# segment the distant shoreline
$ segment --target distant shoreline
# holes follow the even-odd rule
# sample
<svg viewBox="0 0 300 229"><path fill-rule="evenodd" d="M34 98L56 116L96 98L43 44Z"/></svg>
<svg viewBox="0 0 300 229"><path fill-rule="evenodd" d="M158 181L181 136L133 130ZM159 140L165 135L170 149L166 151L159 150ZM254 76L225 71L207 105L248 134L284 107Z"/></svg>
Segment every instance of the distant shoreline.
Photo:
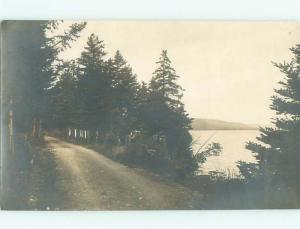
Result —
<svg viewBox="0 0 300 229"><path fill-rule="evenodd" d="M189 131L259 131L258 127L257 129L192 129Z"/></svg>
<svg viewBox="0 0 300 229"><path fill-rule="evenodd" d="M236 122L230 122L221 120L211 119L206 119L194 118L192 121L192 130L199 130L203 131L208 130L206 131L217 130L238 130L236 131L245 130L257 130L259 129L259 125L253 124L248 124Z"/></svg>

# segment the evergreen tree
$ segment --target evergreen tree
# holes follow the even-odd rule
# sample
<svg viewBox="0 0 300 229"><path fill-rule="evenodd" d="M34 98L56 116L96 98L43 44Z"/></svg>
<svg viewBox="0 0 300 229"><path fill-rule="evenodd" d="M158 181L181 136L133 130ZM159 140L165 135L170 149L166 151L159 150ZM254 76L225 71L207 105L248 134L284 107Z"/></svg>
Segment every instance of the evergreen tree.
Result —
<svg viewBox="0 0 300 229"><path fill-rule="evenodd" d="M103 70L105 63L104 56L105 58L106 52L104 51L105 45L104 47L104 43L101 39L100 41L98 36L94 34L91 34L88 38L88 40L79 60L79 62L82 66L85 75L86 74L96 74L100 72L101 74L101 70Z"/></svg>
<svg viewBox="0 0 300 229"><path fill-rule="evenodd" d="M40 27L42 31L42 43L39 54L35 58L34 63L37 68L37 72L35 81L39 84L33 88L40 91L35 95L37 99L36 103L37 108L34 120L36 120L37 128L41 130L42 121L45 128L51 128L52 125L50 117L51 111L50 96L51 92L49 90L52 86L54 81L56 81L56 77L58 73L60 63L63 61L59 59L58 55L66 49L71 47L71 43L77 40L81 31L85 28L87 22L79 23L74 23L69 26L62 34L56 34L53 32L57 31L59 26L61 22L57 21L46 21L41 23Z"/></svg>
<svg viewBox="0 0 300 229"><path fill-rule="evenodd" d="M98 38L95 34L91 34L83 51L78 61L80 65L81 70L78 85L79 100L84 107L80 109L86 113L81 115L81 119L85 121L85 128L90 129L94 135L97 130L105 134L110 128L110 112L112 108L111 95L112 82L112 78L109 73L107 64L104 58L106 54L104 50L104 46L103 41Z"/></svg>
<svg viewBox="0 0 300 229"><path fill-rule="evenodd" d="M47 35L48 32L57 30L59 23L58 21L25 21L21 22L11 21L6 21L3 25L4 32L3 41L3 51L6 58L3 60L6 62L4 72L4 83L5 87L4 94L4 103L11 103L10 106L14 113L14 120L15 126L19 131L29 133L32 129L32 135L36 136L41 123L47 122L49 105L49 97L48 89L54 79L56 69L56 65L59 61L58 54L70 46L70 43L77 39L81 30L85 27L86 23L75 23L68 28L62 35Z"/></svg>
<svg viewBox="0 0 300 229"><path fill-rule="evenodd" d="M146 119L145 118L147 114L147 110L149 93L149 89L147 83L146 83L143 81L138 85L136 99L136 103L135 101L136 107L136 122L135 126L137 130L145 130L146 128L145 123Z"/></svg>
<svg viewBox="0 0 300 229"><path fill-rule="evenodd" d="M171 65L171 62L167 55L167 51L163 50L160 58L158 62L158 67L154 72L150 84L150 92L148 97L147 106L145 114L145 119L146 133L151 136L156 135L165 146L166 148L167 156L174 171L178 176L185 176L193 173L198 167L196 159L193 155L193 152L191 146L192 142L192 138L189 132L191 126L191 120L188 116L181 101L182 93L183 90L177 82L179 77L174 69Z"/></svg>
<svg viewBox="0 0 300 229"><path fill-rule="evenodd" d="M43 79L40 75L42 68L39 57L41 54L41 48L44 44L45 38L43 34L42 26L41 22L32 23L28 22L21 22L7 21L2 23L3 34L2 37L2 51L4 56L3 60L3 102L6 115L5 114L4 118L8 116L8 110L13 111L13 117L14 131L29 133L32 127L32 121L37 115L41 102L40 100L43 93L44 87L48 85L42 81ZM49 77L44 82L49 82Z"/></svg>
<svg viewBox="0 0 300 229"><path fill-rule="evenodd" d="M78 127L78 120L74 120L74 116L78 107L77 94L76 96L77 90L77 83L78 67L75 61L68 61L63 64L58 81L55 85L51 90L51 107L53 107L52 116L53 121L51 125L53 127L62 130L73 127Z"/></svg>
<svg viewBox="0 0 300 229"><path fill-rule="evenodd" d="M4 188L1 192L1 203L4 199L6 205L15 206L16 200L22 203L22 199L19 194L14 194L13 189L18 193L29 185L25 183L30 181L30 172L33 165L32 162L36 163L36 157L40 151L31 145L32 141L40 140L42 135L42 128L52 126L49 122L51 118L52 109L49 105L50 101L50 88L56 74L56 68L59 61L58 54L66 48L77 38L79 33L84 27L86 23L74 24L61 35L46 34L47 32L56 30L59 23L55 21L5 21L1 25L1 53L4 58L1 58L3 70L1 68L1 89L4 89L1 93L1 116L1 133L4 140L8 139L7 143L1 142L4 147L1 151L2 157L1 156L2 171L5 171L6 176L1 181ZM26 207L27 199L24 194L24 202Z"/></svg>
<svg viewBox="0 0 300 229"><path fill-rule="evenodd" d="M167 55L167 50L163 50L161 55L159 59L156 63L160 66L155 70L153 74L153 78L151 79L150 86L153 92L158 93L160 93L162 97L163 95L164 100L171 108L175 109L181 106L182 106L182 104L180 100L181 99L183 94L182 95L183 90L181 86L177 83L177 81L179 77L176 73L175 69L171 66L171 62Z"/></svg>
<svg viewBox="0 0 300 229"><path fill-rule="evenodd" d="M117 51L112 62L113 86L112 84L113 89L112 91L114 99L114 108L112 111L112 121L114 124L115 128L113 128L115 133L119 136L122 142L124 142L127 136L131 131L136 121L136 100L138 84L136 79L136 75L133 74L131 68L121 54L120 51Z"/></svg>
<svg viewBox="0 0 300 229"><path fill-rule="evenodd" d="M261 143L249 142L246 147L253 152L257 160L258 164L253 164L241 163L240 166L241 173L246 177L258 178L262 178L267 186L281 185L288 187L299 187L299 177L300 169L299 165L300 161L300 79L300 45L297 45L293 48L291 50L295 57L289 62L285 62L281 64L273 63L285 76L284 80L279 82L281 89L275 89L276 95L272 96L272 102L271 109L276 111L277 116L273 121L274 127L260 128L260 136L257 138Z"/></svg>

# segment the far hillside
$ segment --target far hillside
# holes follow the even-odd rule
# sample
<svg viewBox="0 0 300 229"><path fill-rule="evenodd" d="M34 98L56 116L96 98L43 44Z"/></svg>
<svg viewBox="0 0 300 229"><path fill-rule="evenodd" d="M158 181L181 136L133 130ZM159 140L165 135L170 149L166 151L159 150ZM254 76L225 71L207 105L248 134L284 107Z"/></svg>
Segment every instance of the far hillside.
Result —
<svg viewBox="0 0 300 229"><path fill-rule="evenodd" d="M212 119L204 119L194 118L192 121L192 129L195 130L254 130L258 129L258 125L254 125L241 123L235 122L229 122L220 120Z"/></svg>

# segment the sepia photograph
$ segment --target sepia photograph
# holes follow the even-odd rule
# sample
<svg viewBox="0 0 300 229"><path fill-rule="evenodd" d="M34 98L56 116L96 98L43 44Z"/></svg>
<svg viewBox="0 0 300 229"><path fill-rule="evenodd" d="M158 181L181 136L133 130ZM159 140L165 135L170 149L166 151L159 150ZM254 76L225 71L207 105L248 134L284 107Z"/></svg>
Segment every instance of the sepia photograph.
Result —
<svg viewBox="0 0 300 229"><path fill-rule="evenodd" d="M0 44L1 64L1 173L0 206L2 210L74 211L79 210L181 210L300 209L300 21L247 21L155 20L74 21L52 20L44 21L30 20L8 20L1 22Z"/></svg>

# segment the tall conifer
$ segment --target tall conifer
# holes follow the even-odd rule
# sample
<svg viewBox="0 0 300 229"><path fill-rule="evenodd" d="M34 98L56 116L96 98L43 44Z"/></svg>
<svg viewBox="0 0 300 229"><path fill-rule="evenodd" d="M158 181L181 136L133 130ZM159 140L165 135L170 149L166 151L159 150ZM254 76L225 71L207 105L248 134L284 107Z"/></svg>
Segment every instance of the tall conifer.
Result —
<svg viewBox="0 0 300 229"><path fill-rule="evenodd" d="M291 61L282 63L273 63L284 75L284 79L279 82L281 89L275 89L275 95L271 97L272 101L271 109L275 111L277 116L273 120L274 127L260 128L260 136L258 137L259 143L253 142L249 142L246 147L253 152L258 162L258 165L241 163L240 169L243 174L248 177L260 177L265 180L266 185L275 184L287 186L299 186L300 179L299 178L300 169L299 165L300 161L300 80L300 45L295 45L297 46L291 49L294 56Z"/></svg>

